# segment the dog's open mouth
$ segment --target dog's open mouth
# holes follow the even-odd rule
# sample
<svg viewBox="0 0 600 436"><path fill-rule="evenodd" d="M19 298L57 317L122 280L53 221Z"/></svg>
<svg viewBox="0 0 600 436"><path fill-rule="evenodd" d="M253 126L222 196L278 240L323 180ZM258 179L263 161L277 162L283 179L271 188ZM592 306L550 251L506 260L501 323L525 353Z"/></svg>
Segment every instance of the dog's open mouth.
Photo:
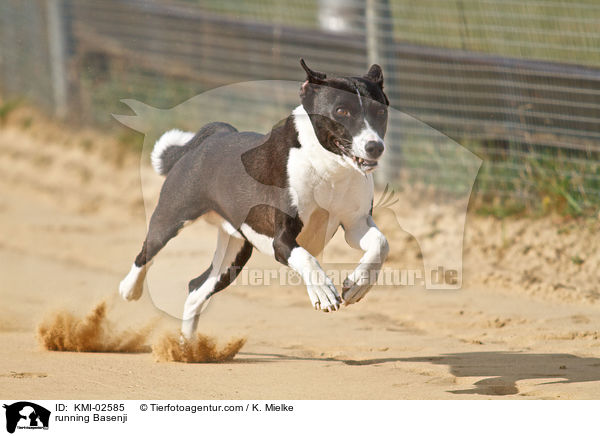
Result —
<svg viewBox="0 0 600 436"><path fill-rule="evenodd" d="M378 161L374 160L369 160L365 159L355 156L352 157L354 163L360 168L366 170L373 169L378 166Z"/></svg>
<svg viewBox="0 0 600 436"><path fill-rule="evenodd" d="M371 160L359 157L353 154L351 150L344 146L342 141L338 139L334 139L334 143L341 151L343 155L352 160L352 161L356 168L366 173L375 169L378 164L378 160Z"/></svg>

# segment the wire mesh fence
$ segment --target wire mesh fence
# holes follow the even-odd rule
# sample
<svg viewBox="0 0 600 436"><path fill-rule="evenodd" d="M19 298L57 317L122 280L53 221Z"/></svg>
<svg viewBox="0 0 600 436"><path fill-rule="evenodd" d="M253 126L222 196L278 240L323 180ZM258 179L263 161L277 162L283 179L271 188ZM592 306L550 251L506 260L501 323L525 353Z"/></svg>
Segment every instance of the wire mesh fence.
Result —
<svg viewBox="0 0 600 436"><path fill-rule="evenodd" d="M385 178L401 185L413 181L450 189L464 170L458 163L443 166L434 157L440 155L439 145L423 124L443 133L485 159L475 187L480 194L538 203L558 199L567 211L579 213L600 203L600 126L600 4L595 0L300 0L292 2L269 0L143 0L36 0L28 2L6 0L0 4L0 87L6 96L27 96L31 101L85 123L111 124L110 114L124 110L118 100L130 97L158 107L168 108L206 90L236 82L273 79L301 81L304 75L297 62L303 56L313 69L348 75L362 75L373 61L384 67L386 90L394 107L424 123L396 123L388 131ZM243 100L222 104L221 111L243 106ZM281 101L292 108L296 101Z"/></svg>

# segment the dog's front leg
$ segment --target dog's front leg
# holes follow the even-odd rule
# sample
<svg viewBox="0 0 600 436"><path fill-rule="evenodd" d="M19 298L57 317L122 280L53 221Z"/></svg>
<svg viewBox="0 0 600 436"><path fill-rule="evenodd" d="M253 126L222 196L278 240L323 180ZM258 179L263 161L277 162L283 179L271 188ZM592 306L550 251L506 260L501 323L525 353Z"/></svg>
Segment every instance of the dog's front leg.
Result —
<svg viewBox="0 0 600 436"><path fill-rule="evenodd" d="M345 238L347 242L351 247L363 250L365 252L357 267L345 280L343 284L342 296L345 306L360 301L376 282L378 275L387 256L389 251L389 246L385 237L377 227L369 214L349 223L343 223L345 231Z"/></svg>
<svg viewBox="0 0 600 436"><path fill-rule="evenodd" d="M322 310L327 312L336 311L340 307L341 299L333 283L323 270L315 257L297 243L296 239L302 227L301 221L297 218L291 218L286 216L279 225L279 230L273 241L274 254L277 261L290 267L302 277L306 285L310 300L313 306L317 310Z"/></svg>

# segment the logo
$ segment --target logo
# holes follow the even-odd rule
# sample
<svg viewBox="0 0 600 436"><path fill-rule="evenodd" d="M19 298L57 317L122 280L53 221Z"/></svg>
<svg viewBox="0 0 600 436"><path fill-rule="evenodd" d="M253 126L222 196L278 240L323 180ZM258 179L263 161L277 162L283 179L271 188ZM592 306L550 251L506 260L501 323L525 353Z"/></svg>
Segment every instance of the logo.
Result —
<svg viewBox="0 0 600 436"><path fill-rule="evenodd" d="M43 407L31 402L22 401L7 405L2 405L6 410L6 428L9 433L14 433L16 429L48 429L51 412Z"/></svg>

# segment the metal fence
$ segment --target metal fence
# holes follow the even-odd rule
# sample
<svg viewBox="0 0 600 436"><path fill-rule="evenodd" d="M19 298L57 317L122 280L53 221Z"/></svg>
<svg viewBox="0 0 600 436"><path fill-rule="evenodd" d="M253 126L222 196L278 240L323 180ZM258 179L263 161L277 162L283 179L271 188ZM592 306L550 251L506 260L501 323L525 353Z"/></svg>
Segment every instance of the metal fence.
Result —
<svg viewBox="0 0 600 436"><path fill-rule="evenodd" d="M271 0L189 0L185 1L131 0L4 0L0 5L0 86L5 96L24 95L35 102L83 122L111 123L110 113L122 111L119 98L134 98L159 107L169 107L210 88L241 81L273 79L303 80L297 61L303 56L314 69L335 73L362 74L371 62L379 62L385 70L386 88L393 106L435 128L481 156L485 161L476 185L479 193L537 201L545 196L558 196L575 211L600 203L600 166L598 160L600 149L600 4L594 0L298 0L290 3ZM421 126L405 124L390 131L387 175L447 187L448 172L460 175L461 167L446 170L440 180L440 168L426 158L437 147Z"/></svg>

